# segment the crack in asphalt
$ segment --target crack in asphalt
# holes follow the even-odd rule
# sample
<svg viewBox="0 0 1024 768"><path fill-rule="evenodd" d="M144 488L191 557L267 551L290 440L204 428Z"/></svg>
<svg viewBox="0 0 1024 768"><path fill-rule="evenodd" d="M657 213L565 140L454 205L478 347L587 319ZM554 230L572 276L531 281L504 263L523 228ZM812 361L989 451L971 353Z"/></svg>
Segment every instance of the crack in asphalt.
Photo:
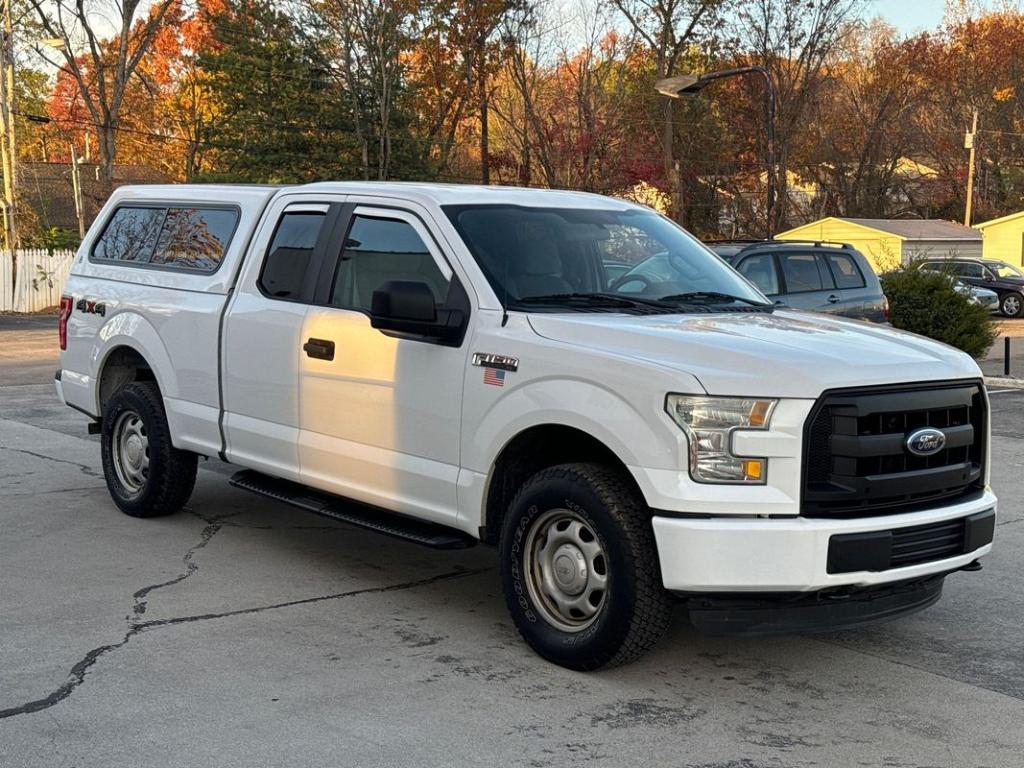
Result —
<svg viewBox="0 0 1024 768"><path fill-rule="evenodd" d="M15 452L40 459L68 465L76 468L83 474L87 476L99 479L103 479L103 475L97 472L89 465L65 459L39 453L23 449L6 446L0 446L0 450L5 451Z"/></svg>
<svg viewBox="0 0 1024 768"><path fill-rule="evenodd" d="M206 518L186 508L190 512L207 523L200 535L200 540L186 551L182 558L185 569L178 575L168 580L141 588L133 594L134 601L127 631L121 640L92 649L73 665L65 682L47 696L12 707L0 709L0 720L46 710L71 696L85 681L88 672L102 657L127 645L136 635L164 627L256 613L358 596L411 589L450 579L476 575L490 570L489 568L469 569L460 567L448 572L396 584L358 589L235 610L147 621L140 621L147 608L149 596L155 591L184 582L198 570L198 566L193 560L194 555L209 544L218 531L229 524L221 521L240 513L236 512L221 518Z"/></svg>
<svg viewBox="0 0 1024 768"><path fill-rule="evenodd" d="M147 621L135 625L139 632L155 628L257 613L284 608L369 594L377 594L410 589L456 578L466 577L488 572L492 568L480 568L472 569L459 567L454 570L415 580L389 585L363 588L307 598L299 599L266 605L228 611Z"/></svg>

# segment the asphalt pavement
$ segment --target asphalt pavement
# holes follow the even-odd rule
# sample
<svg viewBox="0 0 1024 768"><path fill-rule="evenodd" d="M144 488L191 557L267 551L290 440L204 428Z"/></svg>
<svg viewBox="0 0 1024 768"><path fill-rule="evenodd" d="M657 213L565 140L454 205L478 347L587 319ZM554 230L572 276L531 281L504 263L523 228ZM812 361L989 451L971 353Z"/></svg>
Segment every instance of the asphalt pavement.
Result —
<svg viewBox="0 0 1024 768"><path fill-rule="evenodd" d="M85 418L56 402L51 379L57 363L53 317L17 323L0 317L0 768L144 768L302 766L666 766L694 768L792 768L796 766L1021 767L1024 763L1024 593L1020 586L1024 532L1024 391L993 393L993 483L1001 501L995 548L981 572L951 575L942 602L921 613L871 628L834 634L764 638L716 638L698 634L680 614L656 652L625 668L582 675L543 662L520 641L502 603L494 551L483 547L457 552L435 552L328 521L230 488L225 464L204 461L188 511L158 520L134 520L116 511L102 481L97 440L86 435Z"/></svg>

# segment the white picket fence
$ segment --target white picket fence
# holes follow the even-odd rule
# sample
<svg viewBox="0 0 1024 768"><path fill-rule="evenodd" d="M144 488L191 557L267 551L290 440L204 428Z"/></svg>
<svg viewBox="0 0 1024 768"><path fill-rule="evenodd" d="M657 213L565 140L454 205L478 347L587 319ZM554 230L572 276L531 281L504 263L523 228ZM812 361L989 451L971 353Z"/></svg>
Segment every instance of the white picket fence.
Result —
<svg viewBox="0 0 1024 768"><path fill-rule="evenodd" d="M63 287L69 273L75 252L67 250L50 252L40 249L20 249L16 251L17 261L16 273L10 251L0 251L0 311L27 313L36 312L58 306Z"/></svg>

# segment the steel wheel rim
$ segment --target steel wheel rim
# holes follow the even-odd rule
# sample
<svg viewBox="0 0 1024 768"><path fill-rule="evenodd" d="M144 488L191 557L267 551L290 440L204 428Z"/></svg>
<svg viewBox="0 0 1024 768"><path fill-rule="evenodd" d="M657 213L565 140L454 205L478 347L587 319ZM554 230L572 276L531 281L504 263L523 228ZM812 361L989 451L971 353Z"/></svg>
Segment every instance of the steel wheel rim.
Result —
<svg viewBox="0 0 1024 768"><path fill-rule="evenodd" d="M149 467L149 445L146 427L140 415L134 411L126 411L118 416L112 432L113 462L116 476L121 485L132 494L140 492L144 487L148 479Z"/></svg>
<svg viewBox="0 0 1024 768"><path fill-rule="evenodd" d="M1019 313L1021 305L1019 299L1015 296L1008 296L1004 302L1004 312L1008 315L1015 315Z"/></svg>
<svg viewBox="0 0 1024 768"><path fill-rule="evenodd" d="M609 581L607 556L591 526L577 514L565 509L552 509L540 516L531 528L525 544L523 565L527 588L533 603L548 623L562 631L576 633L588 628L598 617L607 600Z"/></svg>

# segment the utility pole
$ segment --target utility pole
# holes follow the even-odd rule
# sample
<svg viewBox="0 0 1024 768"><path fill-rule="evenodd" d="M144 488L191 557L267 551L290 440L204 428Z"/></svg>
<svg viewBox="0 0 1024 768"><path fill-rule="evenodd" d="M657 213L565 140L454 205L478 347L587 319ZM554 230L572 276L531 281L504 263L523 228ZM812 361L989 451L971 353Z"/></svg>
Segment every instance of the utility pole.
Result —
<svg viewBox="0 0 1024 768"><path fill-rule="evenodd" d="M70 143L71 155L71 170L75 208L80 238L84 240L85 234L84 207L83 203L79 161L73 141Z"/></svg>
<svg viewBox="0 0 1024 768"><path fill-rule="evenodd" d="M15 101L14 86L14 60L13 29L11 9L12 0L3 0L3 38L0 47L0 57L3 71L0 75L0 125L4 133L0 148L4 180L3 197L3 231L5 248L13 253L17 240L15 217L16 149L14 122Z"/></svg>
<svg viewBox="0 0 1024 768"><path fill-rule="evenodd" d="M966 226L971 226L975 170L976 144L976 135L978 128L978 122L979 114L977 109L974 109L973 116L972 129L965 137L965 148L969 149L969 166L966 196L966 202L964 224Z"/></svg>

